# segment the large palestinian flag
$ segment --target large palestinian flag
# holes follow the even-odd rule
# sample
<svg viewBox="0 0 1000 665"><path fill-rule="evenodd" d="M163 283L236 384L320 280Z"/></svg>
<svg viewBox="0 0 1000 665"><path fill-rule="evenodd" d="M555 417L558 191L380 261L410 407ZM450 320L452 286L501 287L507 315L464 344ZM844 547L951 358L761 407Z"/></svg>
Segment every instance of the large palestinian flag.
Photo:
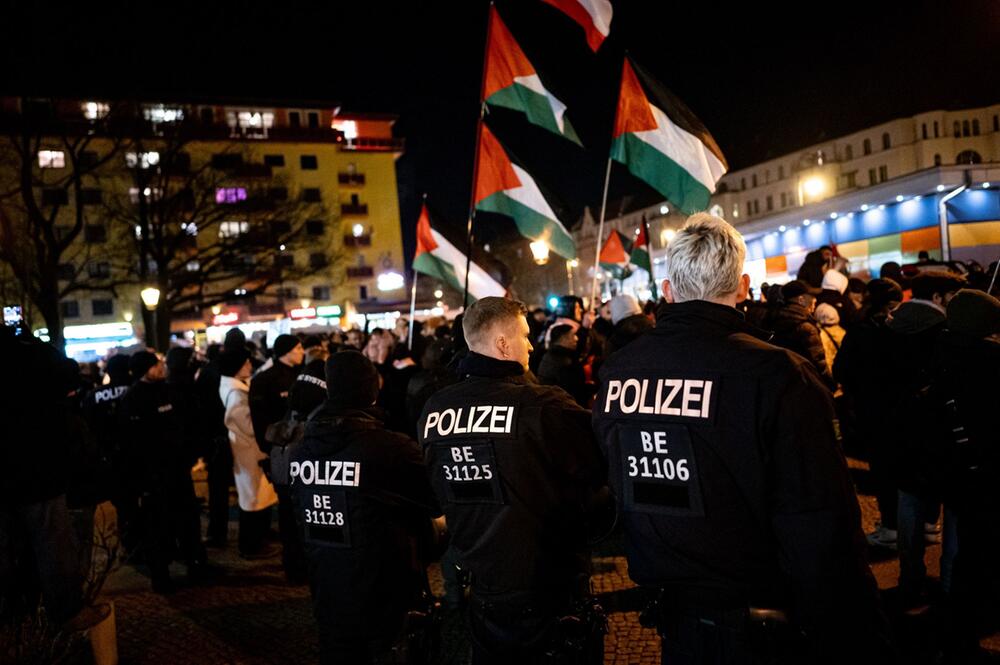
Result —
<svg viewBox="0 0 1000 665"><path fill-rule="evenodd" d="M584 30L587 42L591 49L596 52L610 32L610 25L612 17L612 6L609 0L542 0L559 9L580 25Z"/></svg>
<svg viewBox="0 0 1000 665"><path fill-rule="evenodd" d="M495 7L491 5L490 12L489 43L487 51L483 95L483 101L491 105L508 108L525 113L528 121L579 144L579 139L565 115L567 106L545 88L535 70L500 17Z"/></svg>
<svg viewBox="0 0 1000 665"><path fill-rule="evenodd" d="M465 285L466 255L457 248L432 226L426 203L422 208L416 231L416 250L413 262L413 270L441 280L459 292L464 292ZM475 300L488 296L505 296L506 289L475 263L471 263L468 283L469 293Z"/></svg>
<svg viewBox="0 0 1000 665"><path fill-rule="evenodd" d="M577 258L575 241L557 217L550 204L532 177L520 166L514 162L485 123L482 128L478 153L478 167L475 185L475 210L498 213L513 218L521 235L533 240L544 240L554 252L567 259Z"/></svg>
<svg viewBox="0 0 1000 665"><path fill-rule="evenodd" d="M681 101L642 72L636 65L626 58L624 62L620 94L612 142L611 157L626 166L630 172L650 185L686 214L705 210L718 181L728 168L724 156L705 126Z"/></svg>

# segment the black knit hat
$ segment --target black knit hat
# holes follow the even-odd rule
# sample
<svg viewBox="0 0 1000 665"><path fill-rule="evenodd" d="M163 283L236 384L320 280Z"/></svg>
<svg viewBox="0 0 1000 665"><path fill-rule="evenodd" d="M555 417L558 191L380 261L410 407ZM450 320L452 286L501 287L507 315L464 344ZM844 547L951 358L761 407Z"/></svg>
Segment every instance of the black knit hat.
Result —
<svg viewBox="0 0 1000 665"><path fill-rule="evenodd" d="M366 408L373 405L378 396L379 388L379 374L372 362L358 351L351 350L334 353L326 362L326 372L327 392L329 401L337 406L360 408Z"/></svg>
<svg viewBox="0 0 1000 665"><path fill-rule="evenodd" d="M129 379L129 373L130 355L120 353L110 357L107 361L105 371L113 383L118 384L127 383Z"/></svg>
<svg viewBox="0 0 1000 665"><path fill-rule="evenodd" d="M1000 300L982 291L970 289L962 289L953 296L947 307L947 325L950 330L968 335L977 338L984 338L994 334L1000 333Z"/></svg>
<svg viewBox="0 0 1000 665"><path fill-rule="evenodd" d="M246 337L242 330L236 327L232 328L226 333L223 344L223 348L227 349L240 347L244 347L246 342Z"/></svg>
<svg viewBox="0 0 1000 665"><path fill-rule="evenodd" d="M246 362L250 359L250 355L245 347L224 349L219 358L220 375L228 377L233 377L237 375Z"/></svg>
<svg viewBox="0 0 1000 665"><path fill-rule="evenodd" d="M273 358L276 360L285 355L301 343L298 338L289 334L282 334L277 337L274 342L272 347L273 351Z"/></svg>
<svg viewBox="0 0 1000 665"><path fill-rule="evenodd" d="M867 290L870 306L875 309L881 309L891 302L901 302L903 299L902 289L898 283L892 279L888 278L878 278L870 281L867 286Z"/></svg>
<svg viewBox="0 0 1000 665"><path fill-rule="evenodd" d="M147 351L140 351L131 355L129 362L129 371L133 380L136 381L143 378L149 369L157 365L159 361L158 357L154 353Z"/></svg>

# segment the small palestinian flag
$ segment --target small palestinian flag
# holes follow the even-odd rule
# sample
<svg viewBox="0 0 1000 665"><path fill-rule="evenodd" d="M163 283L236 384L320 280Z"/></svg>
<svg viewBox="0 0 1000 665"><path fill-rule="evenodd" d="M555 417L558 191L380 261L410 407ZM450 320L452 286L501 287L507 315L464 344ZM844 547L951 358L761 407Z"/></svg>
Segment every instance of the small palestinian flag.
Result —
<svg viewBox="0 0 1000 665"><path fill-rule="evenodd" d="M705 126L681 101L642 72L636 65L626 58L623 69L621 88L613 136L611 155L613 159L625 165L631 173L651 186L686 214L705 210L718 181L728 169L724 156Z"/></svg>
<svg viewBox="0 0 1000 665"><path fill-rule="evenodd" d="M649 252L650 248L648 224L644 216L643 216L638 235L634 241L630 257L630 264L646 271L649 277L653 297L657 298L657 293L655 281L653 274L651 258Z"/></svg>
<svg viewBox="0 0 1000 665"><path fill-rule="evenodd" d="M569 232L558 219L550 204L532 177L520 166L514 162L495 136L484 123L482 130L478 154L479 161L475 186L475 210L497 213L513 218L521 235L532 240L544 240L554 252L567 259L576 258L576 244Z"/></svg>
<svg viewBox="0 0 1000 665"><path fill-rule="evenodd" d="M483 95L485 103L524 112L529 122L568 139L580 145L580 140L565 115L567 106L545 88L535 70L500 17L495 7L490 7L489 45L487 51Z"/></svg>
<svg viewBox="0 0 1000 665"><path fill-rule="evenodd" d="M544 2L553 6L560 10L581 26L585 31L587 42L591 49L596 52L610 32L610 25L612 17L612 6L609 0L543 0Z"/></svg>
<svg viewBox="0 0 1000 665"><path fill-rule="evenodd" d="M605 269L611 272L616 279L622 279L630 274L628 267L630 260L631 244L629 240L617 230L611 230L607 239L599 255L599 264Z"/></svg>
<svg viewBox="0 0 1000 665"><path fill-rule="evenodd" d="M457 248L432 226L427 206L423 204L416 231L416 250L413 262L413 270L438 279L460 292L464 292L465 285L466 255ZM488 296L505 296L506 289L475 263L471 263L469 274L469 293L475 300Z"/></svg>

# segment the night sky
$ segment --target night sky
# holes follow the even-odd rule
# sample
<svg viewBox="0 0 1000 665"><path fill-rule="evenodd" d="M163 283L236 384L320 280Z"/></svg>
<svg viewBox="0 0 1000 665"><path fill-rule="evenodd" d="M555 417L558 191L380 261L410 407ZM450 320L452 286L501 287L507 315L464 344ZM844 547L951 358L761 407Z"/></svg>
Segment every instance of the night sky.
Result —
<svg viewBox="0 0 1000 665"><path fill-rule="evenodd" d="M622 56L626 50L688 104L710 129L734 169L879 122L932 109L1000 103L1000 2L987 0L942 2L799 3L764 13L752 10L765 3L742 3L741 9L707 2L682 3L647 0L615 0L611 36L595 56L586 46L582 31L571 20L539 0L497 0L499 11L551 92L568 104L568 114L587 150L582 150L506 111L493 111L487 121L497 134L564 206L566 224L574 223L585 205L599 205ZM412 231L423 192L443 219L461 229L467 216L487 9L486 1L420 2L206 3L74 3L69 9L38 1L0 15L1 93L47 96L181 98L190 95L330 100L347 110L399 113L398 133L407 139L407 152L398 164L406 254L412 254ZM612 177L611 198L650 196L642 185L617 168Z"/></svg>

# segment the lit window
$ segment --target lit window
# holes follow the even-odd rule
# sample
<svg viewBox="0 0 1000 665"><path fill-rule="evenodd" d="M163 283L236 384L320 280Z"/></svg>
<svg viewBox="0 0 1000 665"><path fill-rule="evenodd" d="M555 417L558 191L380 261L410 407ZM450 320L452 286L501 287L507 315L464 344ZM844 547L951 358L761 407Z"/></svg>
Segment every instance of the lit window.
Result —
<svg viewBox="0 0 1000 665"><path fill-rule="evenodd" d="M227 187L225 188L217 188L215 199L217 204L234 204L247 199L247 193L245 188L241 187Z"/></svg>
<svg viewBox="0 0 1000 665"><path fill-rule="evenodd" d="M135 168L148 169L159 164L160 156L158 152L153 151L149 152L126 152L126 165L130 168Z"/></svg>
<svg viewBox="0 0 1000 665"><path fill-rule="evenodd" d="M249 223L246 221L225 221L220 223L219 232L219 238L232 238L248 232L249 228Z"/></svg>
<svg viewBox="0 0 1000 665"><path fill-rule="evenodd" d="M364 227L361 223L353 225L352 229L352 233L355 238L361 237L364 233Z"/></svg>
<svg viewBox="0 0 1000 665"><path fill-rule="evenodd" d="M274 118L274 113L269 111L248 111L227 111L227 123L234 134L240 134L252 138L267 138L268 130L273 126Z"/></svg>
<svg viewBox="0 0 1000 665"><path fill-rule="evenodd" d="M350 120L334 120L332 123L332 128L343 133L345 138L349 141L351 141L358 138L358 130L356 121Z"/></svg>
<svg viewBox="0 0 1000 665"><path fill-rule="evenodd" d="M162 192L161 188L154 188L146 187L143 191L144 198L148 200L157 200L162 196ZM129 197L132 204L139 204L139 189L132 186L129 190Z"/></svg>
<svg viewBox="0 0 1000 665"><path fill-rule="evenodd" d="M40 150L38 153L38 162L40 168L65 168L65 156L63 151L47 150Z"/></svg>
<svg viewBox="0 0 1000 665"><path fill-rule="evenodd" d="M183 109L175 107L166 107L163 105L147 106L143 111L145 119L155 124L177 122L184 119L184 114Z"/></svg>
<svg viewBox="0 0 1000 665"><path fill-rule="evenodd" d="M180 226L182 231L189 236L198 236L198 231L197 224L193 222L182 222Z"/></svg>
<svg viewBox="0 0 1000 665"><path fill-rule="evenodd" d="M91 102L85 102L81 105L83 114L85 119L92 120L102 119L108 115L110 109L108 104L89 101Z"/></svg>
<svg viewBox="0 0 1000 665"><path fill-rule="evenodd" d="M186 263L185 267L187 271L192 272L196 272L200 270L200 262L196 260L193 260Z"/></svg>

